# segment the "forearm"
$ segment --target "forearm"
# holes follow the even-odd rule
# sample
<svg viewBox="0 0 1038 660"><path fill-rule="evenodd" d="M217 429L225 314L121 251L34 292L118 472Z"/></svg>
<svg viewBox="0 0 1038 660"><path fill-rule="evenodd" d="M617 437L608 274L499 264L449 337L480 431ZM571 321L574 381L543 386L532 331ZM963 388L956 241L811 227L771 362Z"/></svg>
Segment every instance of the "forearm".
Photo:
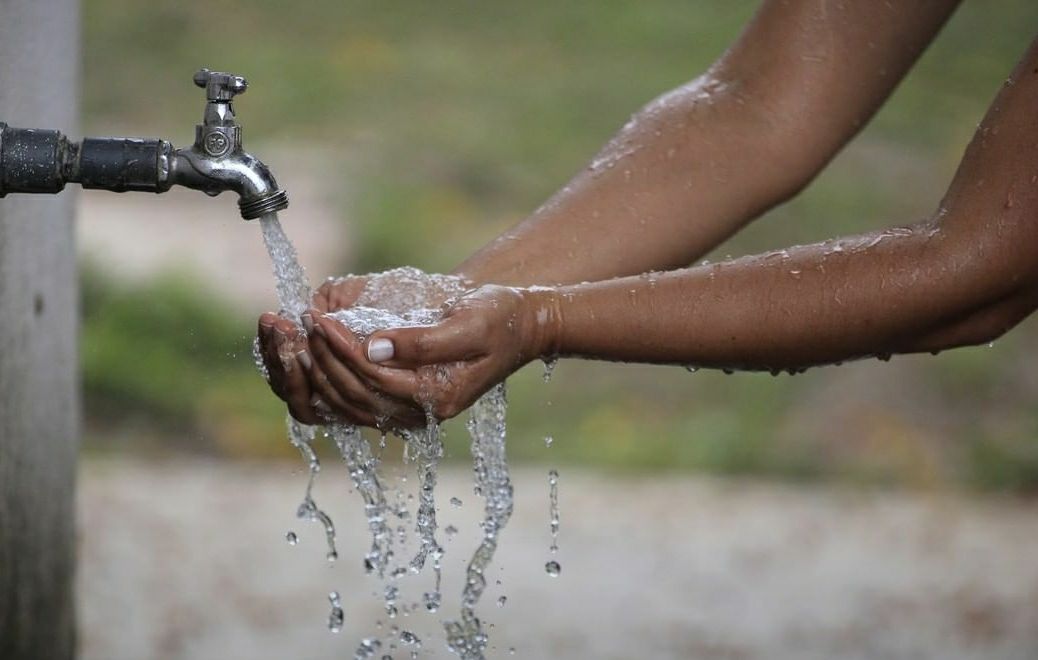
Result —
<svg viewBox="0 0 1038 660"><path fill-rule="evenodd" d="M929 222L907 229L893 230L714 265L661 274L567 287L539 295L556 296L559 324L552 348L562 354L610 359L766 369L799 367L874 354L939 349L990 340L1029 314L1038 302L1038 141L1033 116L1038 103L1038 42L1037 38L1002 88L970 144L946 196Z"/></svg>
<svg viewBox="0 0 1038 660"><path fill-rule="evenodd" d="M957 0L935 0L879 6L870 0L858 0L829 7L810 0L784 2L766 1L739 39L703 76L653 101L636 115L588 166L534 214L475 254L456 270L474 281L515 285L576 283L681 267L695 261L760 214L798 192L867 121L899 81L957 4Z"/></svg>
<svg viewBox="0 0 1038 660"><path fill-rule="evenodd" d="M1021 296L1021 279L994 273L983 265L989 255L967 254L971 249L957 238L925 224L912 229L890 231L646 277L626 278L533 293L551 298L556 313L555 333L546 349L564 356L756 370L794 369L868 356L944 348L993 339L974 330L986 309L1008 300L1025 315L1033 309L1033 296ZM980 325L996 333L1006 330L995 322Z"/></svg>
<svg viewBox="0 0 1038 660"><path fill-rule="evenodd" d="M777 134L753 108L760 103L741 99L737 85L708 74L639 112L583 171L531 216L469 258L457 271L476 281L513 285L574 283L684 266L710 250L756 215L787 197L798 181L775 165L783 160Z"/></svg>

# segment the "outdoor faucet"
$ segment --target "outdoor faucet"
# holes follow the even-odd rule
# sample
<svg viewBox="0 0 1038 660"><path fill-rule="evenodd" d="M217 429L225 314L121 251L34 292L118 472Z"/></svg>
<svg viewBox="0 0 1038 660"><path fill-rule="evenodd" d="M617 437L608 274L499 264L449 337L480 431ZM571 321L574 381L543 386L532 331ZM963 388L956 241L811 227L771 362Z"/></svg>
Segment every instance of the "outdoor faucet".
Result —
<svg viewBox="0 0 1038 660"><path fill-rule="evenodd" d="M198 190L214 197L227 189L238 194L240 214L247 220L288 208L288 193L280 189L266 165L241 148L241 127L234 115L231 99L247 89L247 80L241 76L202 69L194 77L195 84L206 90L207 101L202 124L196 125L195 142L190 148L175 149L170 142L158 139L119 138L85 138L80 142L69 141L60 131L39 129L16 129L0 121L0 199L9 193L59 193L67 183L78 183L87 189L101 189L116 192L136 191L162 193L177 185Z"/></svg>

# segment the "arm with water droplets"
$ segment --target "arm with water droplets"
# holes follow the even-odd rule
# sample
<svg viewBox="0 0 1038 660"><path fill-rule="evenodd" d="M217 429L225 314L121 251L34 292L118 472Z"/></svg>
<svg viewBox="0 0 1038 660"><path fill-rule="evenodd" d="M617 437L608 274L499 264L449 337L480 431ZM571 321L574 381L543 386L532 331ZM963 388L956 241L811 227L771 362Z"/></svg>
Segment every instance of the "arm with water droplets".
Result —
<svg viewBox="0 0 1038 660"><path fill-rule="evenodd" d="M797 368L871 355L938 350L963 345L989 342L1030 314L1038 304L1038 125L1034 121L1038 100L1038 39L1002 88L971 142L946 196L928 221L912 226L647 277L636 277L560 288L532 295L556 297L561 314L554 343L562 354L650 362L674 362L733 368L770 369Z"/></svg>
<svg viewBox="0 0 1038 660"><path fill-rule="evenodd" d="M729 369L792 370L874 355L936 350L992 341L1038 308L1038 92L1038 38L999 93L970 144L950 188L931 218L918 224L699 267L566 286L518 288L486 286L458 301L437 326L376 332L367 342L390 341L389 358L363 369L381 387L403 398L423 389L434 392L439 417L456 415L487 389L532 359L558 355L610 360L696 365ZM434 370L406 371L435 363Z"/></svg>
<svg viewBox="0 0 1038 660"><path fill-rule="evenodd" d="M768 0L763 5L733 45L702 76L654 100L634 116L590 164L536 212L465 261L456 271L477 282L517 285L574 283L682 267L694 262L765 211L797 194L873 115L953 11L959 0L880 3L870 0L833 3L814 0Z"/></svg>

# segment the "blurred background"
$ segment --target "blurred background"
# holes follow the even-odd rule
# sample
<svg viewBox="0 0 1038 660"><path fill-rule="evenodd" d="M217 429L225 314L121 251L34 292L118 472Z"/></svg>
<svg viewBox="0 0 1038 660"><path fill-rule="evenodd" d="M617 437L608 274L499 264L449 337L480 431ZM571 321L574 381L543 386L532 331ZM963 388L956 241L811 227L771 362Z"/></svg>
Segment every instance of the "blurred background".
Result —
<svg viewBox="0 0 1038 660"><path fill-rule="evenodd" d="M514 646L518 657L1037 657L1038 653L1038 566L1032 566L1038 521L1038 322L1031 319L989 347L812 370L795 378L564 361L546 385L536 363L510 379L509 456L516 467L519 509L501 550L507 607L487 614L499 655ZM702 72L727 46L757 5L746 0L510 3L315 0L291 5L270 0L157 1L84 0L83 134L147 135L189 143L204 103L190 76L201 66L247 75L251 88L236 104L247 149L267 162L293 201L282 220L313 280L406 265L442 272L525 215L566 182L642 104ZM322 567L318 533L299 527L307 547L288 549L283 539L305 482L284 433L284 411L253 368L250 349L257 314L274 307L273 280L257 226L240 221L233 200L177 190L159 197L80 194L79 242L82 274L82 368L86 427L81 487L80 641L86 657L348 657L376 622L379 606L355 570L363 539L359 497L349 492L329 452L318 498L336 512L349 567ZM913 221L929 213L940 198L981 116L1038 26L1038 6L1026 0L965 4L876 119L803 195L764 217L709 258L715 260ZM547 467L561 470L563 576L552 582L542 573L548 545ZM456 423L449 430L445 489L469 494L460 519L480 512L469 490L467 435ZM355 597L339 637L324 630L330 578ZM454 542L456 569L472 550L474 525ZM432 639L422 653L441 658L442 641ZM438 636L438 622L424 614L422 624Z"/></svg>

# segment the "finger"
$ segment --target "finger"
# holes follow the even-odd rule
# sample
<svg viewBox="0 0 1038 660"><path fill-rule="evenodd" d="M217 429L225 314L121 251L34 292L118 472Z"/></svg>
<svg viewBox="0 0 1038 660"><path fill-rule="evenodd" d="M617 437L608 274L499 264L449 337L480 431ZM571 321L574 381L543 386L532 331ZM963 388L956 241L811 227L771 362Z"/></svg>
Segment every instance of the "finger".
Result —
<svg viewBox="0 0 1038 660"><path fill-rule="evenodd" d="M260 343L260 356L266 368L270 387L279 398L284 399L284 369L283 364L279 356L273 323L277 316L264 314L260 319L257 330Z"/></svg>
<svg viewBox="0 0 1038 660"><path fill-rule="evenodd" d="M311 406L324 423L346 423L361 426L377 427L377 420L371 413L346 403L340 407L336 407L327 403L316 394L311 397Z"/></svg>
<svg viewBox="0 0 1038 660"><path fill-rule="evenodd" d="M447 318L432 326L390 329L374 333L365 343L365 357L371 362L398 368L415 368L425 365L464 361L484 355L485 328L479 327L478 317L459 315Z"/></svg>
<svg viewBox="0 0 1038 660"><path fill-rule="evenodd" d="M331 311L329 307L329 288L325 285L321 285L314 293L312 297L311 306L312 307L319 310L324 313Z"/></svg>
<svg viewBox="0 0 1038 660"><path fill-rule="evenodd" d="M297 359L306 371L307 377L312 393L312 398L316 397L334 409L346 410L353 406L347 402L331 383L323 368L315 360L313 354L313 344L311 343L309 350L304 350L297 355Z"/></svg>
<svg viewBox="0 0 1038 660"><path fill-rule="evenodd" d="M321 421L311 405L312 392L302 366L294 356L285 371L285 400L292 415L300 421L309 424L315 424Z"/></svg>
<svg viewBox="0 0 1038 660"><path fill-rule="evenodd" d="M338 321L324 316L314 316L315 345L318 339L322 340L322 349L326 348L329 354L322 353L318 361L323 367L331 362L347 365L354 375L364 381L365 385L379 390L401 401L409 402L414 401L417 390L417 380L413 371L389 368L372 362L365 358L362 342Z"/></svg>
<svg viewBox="0 0 1038 660"><path fill-rule="evenodd" d="M328 343L321 336L315 336L310 345L314 360L313 375L320 374L327 378L327 383L347 402L370 411L377 417L398 419L409 423L421 421L424 417L423 411L413 403L412 390L405 388L399 388L403 395L398 397L391 392L384 392L390 396L382 396L375 392L363 381L329 349Z"/></svg>
<svg viewBox="0 0 1038 660"><path fill-rule="evenodd" d="M353 306L367 284L367 277L347 276L340 278L329 278L318 288L317 293L323 299L326 304L324 308L314 305L325 312L335 311Z"/></svg>
<svg viewBox="0 0 1038 660"><path fill-rule="evenodd" d="M346 402L331 385L327 378L315 363L309 351L305 349L296 354L296 360L306 374L311 390L309 402L310 407L318 419L322 422L345 422L357 425L370 426L376 426L376 418L370 413L357 406Z"/></svg>
<svg viewBox="0 0 1038 660"><path fill-rule="evenodd" d="M274 325L275 331L280 333L290 340L296 340L300 335L301 328L297 323L289 319L280 316L275 319Z"/></svg>

